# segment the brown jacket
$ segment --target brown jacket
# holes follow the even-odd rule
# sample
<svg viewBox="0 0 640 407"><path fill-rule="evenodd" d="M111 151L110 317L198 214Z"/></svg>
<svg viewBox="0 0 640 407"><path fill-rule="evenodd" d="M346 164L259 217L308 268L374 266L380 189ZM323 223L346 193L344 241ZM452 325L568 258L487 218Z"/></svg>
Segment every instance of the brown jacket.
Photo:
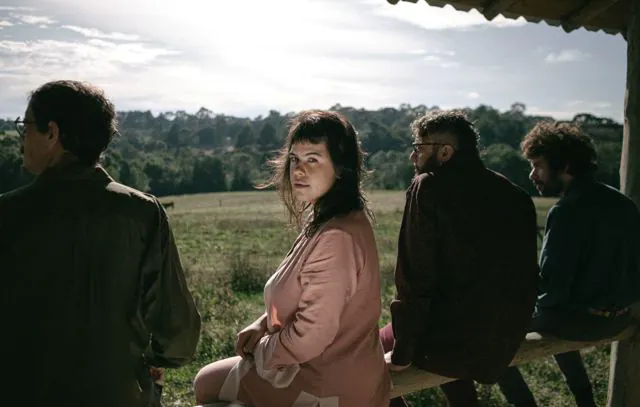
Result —
<svg viewBox="0 0 640 407"><path fill-rule="evenodd" d="M160 367L177 367L186 364L194 354L200 331L200 317L186 285L179 257L165 212L156 198L117 183L100 167L82 167L73 164L48 170L27 186L0 196L0 260L2 305L1 309L3 361L11 372L2 383L5 396L16 395L30 404L56 405L131 406L136 403L136 370L144 350L150 344L145 355L149 364Z"/></svg>
<svg viewBox="0 0 640 407"><path fill-rule="evenodd" d="M393 328L396 341L392 360L397 366L413 362L416 366L444 376L473 379L483 383L494 383L506 369L516 352L530 323L536 297L536 285L538 276L536 211L532 200L527 194L504 177L485 168L478 157L457 156L434 173L423 174L415 178L408 190L405 210L400 232L396 275L397 299L391 305Z"/></svg>

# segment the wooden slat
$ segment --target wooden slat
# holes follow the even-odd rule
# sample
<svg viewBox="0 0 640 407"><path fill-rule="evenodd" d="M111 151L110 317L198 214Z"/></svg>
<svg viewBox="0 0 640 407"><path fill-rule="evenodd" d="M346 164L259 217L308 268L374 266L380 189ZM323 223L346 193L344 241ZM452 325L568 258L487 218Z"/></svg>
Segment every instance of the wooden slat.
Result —
<svg viewBox="0 0 640 407"><path fill-rule="evenodd" d="M580 342L566 341L551 337L543 337L536 333L528 334L526 339L521 346L511 365L515 365L531 361L538 358L547 357L559 353L597 346L610 343L616 341L625 340L634 336L638 330L636 325L628 328L616 337L592 342ZM399 373L392 373L393 386L392 393L392 397L408 394L417 391L438 386L447 382L453 381L454 379L436 375L413 367L411 367Z"/></svg>
<svg viewBox="0 0 640 407"><path fill-rule="evenodd" d="M492 0L483 8L482 13L487 19L491 21L496 17L502 12L503 12L513 5L517 0Z"/></svg>

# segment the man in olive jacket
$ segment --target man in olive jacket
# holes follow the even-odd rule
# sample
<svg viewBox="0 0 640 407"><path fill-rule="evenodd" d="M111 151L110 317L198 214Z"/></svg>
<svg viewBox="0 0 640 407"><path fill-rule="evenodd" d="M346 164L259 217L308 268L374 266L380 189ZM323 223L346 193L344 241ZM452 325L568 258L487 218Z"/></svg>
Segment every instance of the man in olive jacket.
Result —
<svg viewBox="0 0 640 407"><path fill-rule="evenodd" d="M199 337L201 320L186 284L179 256L165 211L157 198L115 182L97 162L117 131L114 106L97 87L73 81L47 82L31 94L24 119L16 119L16 128L23 139L24 168L36 177L31 184L0 196L0 267L2 302L1 310L3 366L7 373L2 381L3 397L17 396L31 405L92 406L136 406L145 403L139 371L141 361L156 368L177 368L189 362L194 354Z"/></svg>

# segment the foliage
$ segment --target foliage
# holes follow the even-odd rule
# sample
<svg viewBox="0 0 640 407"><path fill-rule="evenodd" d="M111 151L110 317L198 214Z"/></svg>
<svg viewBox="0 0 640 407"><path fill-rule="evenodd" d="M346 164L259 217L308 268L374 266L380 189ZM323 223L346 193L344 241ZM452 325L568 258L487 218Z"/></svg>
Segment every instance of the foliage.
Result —
<svg viewBox="0 0 640 407"><path fill-rule="evenodd" d="M259 116L252 119L216 114L203 107L193 115L184 111L166 112L154 116L150 111L118 112L121 135L106 152L102 163L114 178L126 184L158 196L227 191L247 191L268 178L266 161L274 155L283 143L287 124L293 113L282 114L273 110L265 117ZM367 154L366 164L371 173L366 182L370 189L403 189L407 187L413 172L409 159L411 136L408 128L412 120L436 107L403 105L398 108L382 108L375 111L335 105L331 109L344 113L355 125ZM477 126L481 135L482 157L488 167L502 173L530 192L535 192L527 178L528 165L519 154L519 143L523 136L538 121L552 118L527 115L523 103L515 103L504 113L485 105L464 109ZM583 113L575 116L573 121L581 125L595 140L600 152L600 178L614 187L620 186L618 173L622 134L622 125L612 120ZM12 120L0 120L0 194L30 181L21 168L20 140L14 131Z"/></svg>

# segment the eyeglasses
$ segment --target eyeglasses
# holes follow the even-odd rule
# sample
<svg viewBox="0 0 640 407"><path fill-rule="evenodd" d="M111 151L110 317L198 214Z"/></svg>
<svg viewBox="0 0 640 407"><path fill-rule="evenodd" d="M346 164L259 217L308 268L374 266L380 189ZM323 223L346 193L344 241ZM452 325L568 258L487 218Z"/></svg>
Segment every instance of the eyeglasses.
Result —
<svg viewBox="0 0 640 407"><path fill-rule="evenodd" d="M17 132L20 137L24 137L24 136L26 129L26 124L35 124L35 121L31 120L21 120L18 116L14 122L14 125Z"/></svg>
<svg viewBox="0 0 640 407"><path fill-rule="evenodd" d="M425 143L412 143L411 145L414 153L417 154L419 153L419 148L420 146L431 145L442 145L445 143L427 142Z"/></svg>

